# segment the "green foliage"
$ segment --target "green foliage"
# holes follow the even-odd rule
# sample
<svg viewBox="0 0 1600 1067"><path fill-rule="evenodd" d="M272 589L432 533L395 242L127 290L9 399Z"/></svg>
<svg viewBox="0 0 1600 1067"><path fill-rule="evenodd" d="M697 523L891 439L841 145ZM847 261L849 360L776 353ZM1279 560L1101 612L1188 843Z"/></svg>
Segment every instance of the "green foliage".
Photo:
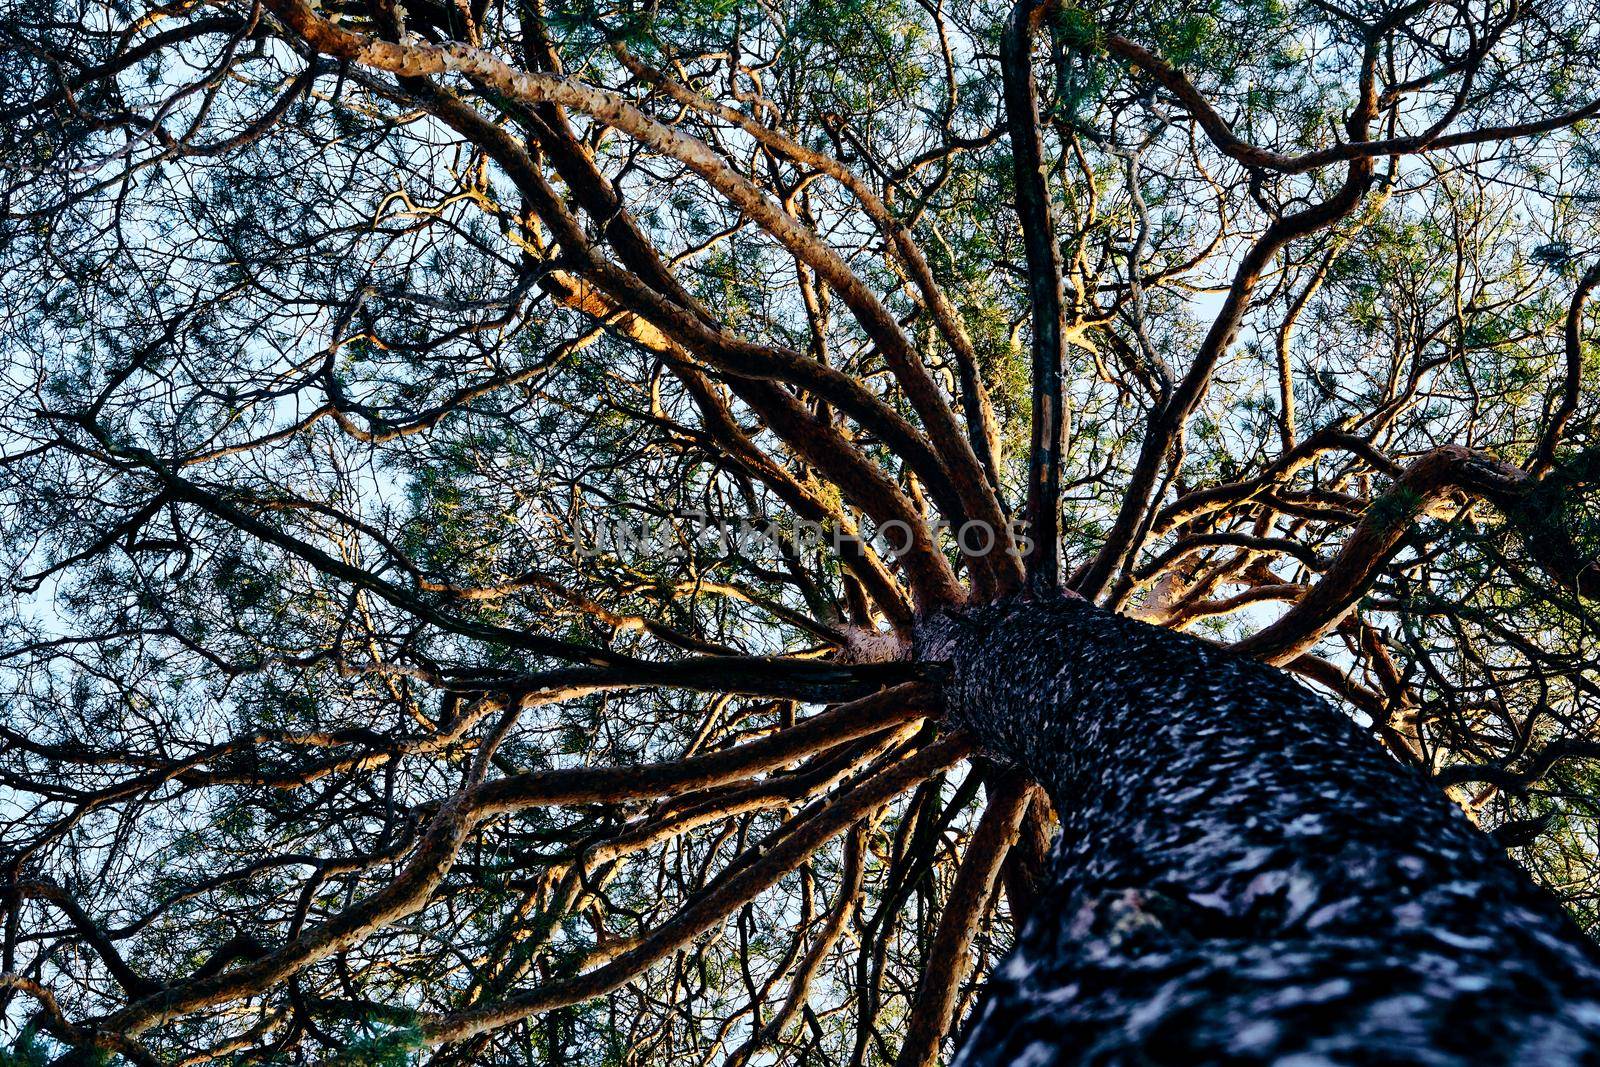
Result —
<svg viewBox="0 0 1600 1067"><path fill-rule="evenodd" d="M0 1049L0 1067L45 1067L55 1056L40 1038L35 1027L31 1025L25 1027L20 1031L9 1049Z"/></svg>
<svg viewBox="0 0 1600 1067"><path fill-rule="evenodd" d="M1408 486L1398 485L1374 500L1368 509L1367 516L1381 529L1387 530L1408 524L1416 518L1423 504L1423 496Z"/></svg>
<svg viewBox="0 0 1600 1067"><path fill-rule="evenodd" d="M368 1024L346 1037L346 1044L323 1062L332 1067L407 1067L420 1061L420 1051L425 1047L421 1028L414 1024L402 1027Z"/></svg>
<svg viewBox="0 0 1600 1067"><path fill-rule="evenodd" d="M1058 41L1069 49L1091 52L1104 51L1103 30L1092 14L1074 4L1062 4L1056 11L1053 25Z"/></svg>
<svg viewBox="0 0 1600 1067"><path fill-rule="evenodd" d="M1556 465L1509 513L1513 523L1526 538L1552 538L1569 549L1579 563L1600 558L1600 447L1589 447L1568 452L1558 457Z"/></svg>

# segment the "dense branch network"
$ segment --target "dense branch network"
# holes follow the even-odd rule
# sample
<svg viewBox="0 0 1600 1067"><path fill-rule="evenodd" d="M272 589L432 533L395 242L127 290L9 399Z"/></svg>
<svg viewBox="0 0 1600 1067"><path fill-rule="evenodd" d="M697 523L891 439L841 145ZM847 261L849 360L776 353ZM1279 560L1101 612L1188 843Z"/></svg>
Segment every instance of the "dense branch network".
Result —
<svg viewBox="0 0 1600 1067"><path fill-rule="evenodd" d="M424 1057L435 1063L935 1063L1033 905L1056 817L1038 787L943 722L940 663L915 654L916 621L1017 595L1082 598L1282 666L1338 698L1401 761L1432 776L1593 923L1600 443L1595 437L1596 77L1600 21L1578 6L1506 2L1131 4L912 2L603 6L216 0L143 9L88 3L0 15L0 300L7 308L0 478L12 601L0 630L6 710L0 713L0 1016L54 1055L97 1049L139 1064Z"/></svg>

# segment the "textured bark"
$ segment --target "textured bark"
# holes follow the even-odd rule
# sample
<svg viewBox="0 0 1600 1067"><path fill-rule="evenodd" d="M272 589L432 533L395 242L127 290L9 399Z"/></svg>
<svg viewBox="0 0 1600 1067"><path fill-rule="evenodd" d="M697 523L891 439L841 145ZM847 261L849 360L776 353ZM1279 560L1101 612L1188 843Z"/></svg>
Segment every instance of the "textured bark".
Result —
<svg viewBox="0 0 1600 1067"><path fill-rule="evenodd" d="M1108 613L1079 600L1013 601L925 624L919 654L953 664L948 713L996 756L1017 761L1048 790L1062 820L1051 880L1012 957L993 976L988 1000L957 1061L961 1065L1277 1063L1302 1067L1318 1064L1577 1063L1600 1059L1600 955L1553 900L1535 886L1431 784L1389 758L1348 718L1281 672L1214 646Z"/></svg>
<svg viewBox="0 0 1600 1067"><path fill-rule="evenodd" d="M1050 5L1029 0L1021 0L1013 8L1002 35L1001 52L1007 126L1013 154L1017 212L1022 226L1028 269L1028 293L1032 324L1031 363L1032 399L1028 491L1025 515L1031 542L1025 561L1032 588L1053 593L1060 590L1060 514L1062 457L1066 447L1064 370L1064 268L1051 206L1033 60L1034 30Z"/></svg>

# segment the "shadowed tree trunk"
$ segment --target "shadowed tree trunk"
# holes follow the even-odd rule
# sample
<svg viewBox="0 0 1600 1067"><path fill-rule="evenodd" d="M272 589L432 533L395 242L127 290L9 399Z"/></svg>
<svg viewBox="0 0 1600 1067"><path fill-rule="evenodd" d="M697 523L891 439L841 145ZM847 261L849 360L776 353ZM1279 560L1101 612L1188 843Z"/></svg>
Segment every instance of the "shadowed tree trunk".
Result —
<svg viewBox="0 0 1600 1067"><path fill-rule="evenodd" d="M996 755L1016 761L1048 790L1063 821L1050 882L1012 957L994 975L988 1000L959 1057L962 1067L993 1065L1200 1063L1591 1063L1600 1041L1600 956L1564 913L1432 786L1388 757L1352 722L1281 672L1199 641L1117 616L1079 600L1014 601L929 623L921 634L921 655L951 662L950 715Z"/></svg>

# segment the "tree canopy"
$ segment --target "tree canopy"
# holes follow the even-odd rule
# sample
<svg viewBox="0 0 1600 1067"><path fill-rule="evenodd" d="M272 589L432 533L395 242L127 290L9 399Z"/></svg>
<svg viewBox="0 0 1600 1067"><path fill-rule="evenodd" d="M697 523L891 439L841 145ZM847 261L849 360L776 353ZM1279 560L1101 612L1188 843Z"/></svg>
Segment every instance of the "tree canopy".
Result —
<svg viewBox="0 0 1600 1067"><path fill-rule="evenodd" d="M0 621L0 1010L18 1063L91 1053L132 1063L929 1064L946 1052L1031 902L1055 817L1037 788L941 724L937 665L916 655L915 620L1015 593L1083 598L1280 665L1336 698L1403 763L1434 779L1592 928L1600 921L1600 507L1600 349L1591 294L1600 284L1600 15L1572 0L1174 0L1170 3L947 0L689 0L674 4L395 0L55 0L0 7L0 547L11 593Z"/></svg>

